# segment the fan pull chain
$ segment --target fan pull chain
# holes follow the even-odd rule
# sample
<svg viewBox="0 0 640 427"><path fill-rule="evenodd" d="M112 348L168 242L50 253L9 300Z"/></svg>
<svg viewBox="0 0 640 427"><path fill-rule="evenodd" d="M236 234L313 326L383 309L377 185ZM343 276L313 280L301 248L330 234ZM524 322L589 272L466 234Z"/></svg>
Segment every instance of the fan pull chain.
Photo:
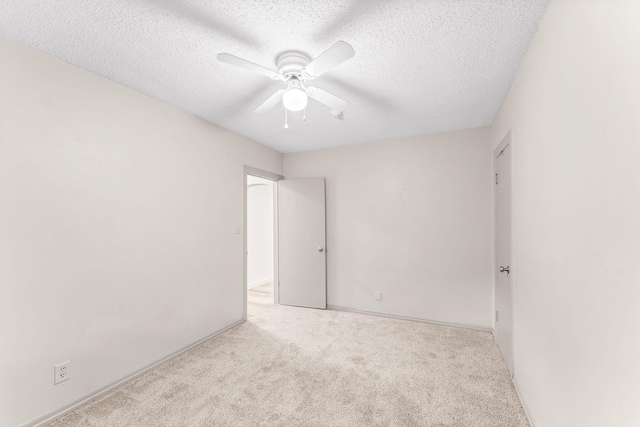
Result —
<svg viewBox="0 0 640 427"><path fill-rule="evenodd" d="M288 118L287 113L288 111L285 107L285 123L284 127L286 130L289 126L288 125Z"/></svg>
<svg viewBox="0 0 640 427"><path fill-rule="evenodd" d="M306 121L306 106L303 112L303 121Z"/></svg>

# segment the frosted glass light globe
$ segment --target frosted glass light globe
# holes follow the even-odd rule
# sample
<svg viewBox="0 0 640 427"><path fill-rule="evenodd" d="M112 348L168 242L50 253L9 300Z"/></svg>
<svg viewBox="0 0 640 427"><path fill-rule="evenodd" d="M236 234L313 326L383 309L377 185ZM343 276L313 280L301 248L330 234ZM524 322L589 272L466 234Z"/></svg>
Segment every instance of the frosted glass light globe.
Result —
<svg viewBox="0 0 640 427"><path fill-rule="evenodd" d="M298 111L302 110L307 106L308 98L306 94L303 90L298 88L292 87L285 92L283 96L283 104L286 109L292 111Z"/></svg>

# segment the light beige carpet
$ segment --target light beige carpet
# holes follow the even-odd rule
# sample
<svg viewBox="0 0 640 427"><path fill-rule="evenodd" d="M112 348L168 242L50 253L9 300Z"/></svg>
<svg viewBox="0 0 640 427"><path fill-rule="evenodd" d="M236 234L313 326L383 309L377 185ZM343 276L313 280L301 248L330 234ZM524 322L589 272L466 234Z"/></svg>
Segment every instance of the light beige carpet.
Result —
<svg viewBox="0 0 640 427"><path fill-rule="evenodd" d="M252 289L248 290L247 295L247 317L249 318L262 312L274 306L274 284L271 282Z"/></svg>
<svg viewBox="0 0 640 427"><path fill-rule="evenodd" d="M280 306L274 306L240 325L212 339L54 422L51 426L407 426L502 426L515 427L528 425L498 348L489 333L351 313Z"/></svg>

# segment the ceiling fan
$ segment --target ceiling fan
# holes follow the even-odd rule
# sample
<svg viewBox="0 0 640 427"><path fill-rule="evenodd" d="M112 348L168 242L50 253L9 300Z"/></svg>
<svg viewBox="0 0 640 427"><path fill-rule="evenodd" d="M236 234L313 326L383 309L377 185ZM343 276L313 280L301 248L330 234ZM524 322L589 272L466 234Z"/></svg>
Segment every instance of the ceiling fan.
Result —
<svg viewBox="0 0 640 427"><path fill-rule="evenodd" d="M319 76L354 56L355 52L351 46L343 41L339 41L313 60L302 52L296 51L287 51L278 56L276 60L277 72L227 53L221 53L217 55L218 60L233 65L258 73L275 80L281 80L287 85L286 89L279 90L270 97L254 111L258 113L269 111L282 101L284 108L289 111L299 111L305 109L310 97L330 107L332 116L339 116L350 103L343 99L324 90L313 86L307 86L305 83Z"/></svg>

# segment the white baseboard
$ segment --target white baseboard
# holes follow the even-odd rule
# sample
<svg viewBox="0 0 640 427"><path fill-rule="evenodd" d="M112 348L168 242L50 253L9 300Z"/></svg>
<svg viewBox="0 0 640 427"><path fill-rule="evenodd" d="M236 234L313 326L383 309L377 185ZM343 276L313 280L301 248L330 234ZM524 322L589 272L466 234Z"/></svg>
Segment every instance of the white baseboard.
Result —
<svg viewBox="0 0 640 427"><path fill-rule="evenodd" d="M247 289L249 290L263 285L269 283L273 282L274 280L273 278L269 278L261 281L250 283L252 284L248 284Z"/></svg>
<svg viewBox="0 0 640 427"><path fill-rule="evenodd" d="M427 319L404 316L389 313L369 311L356 309L349 307L327 304L327 309L341 311L385 317L430 324L460 328L476 330L484 332L492 332L492 328L472 325L444 322Z"/></svg>
<svg viewBox="0 0 640 427"><path fill-rule="evenodd" d="M36 418L21 425L20 427L41 427L67 414L119 386L141 375L159 365L176 357L194 347L236 326L245 320L240 320L202 339L179 350L162 359L144 367L130 375L95 391L75 400L70 403Z"/></svg>
<svg viewBox="0 0 640 427"><path fill-rule="evenodd" d="M528 407L525 399L521 389L515 375L511 378L521 403L527 418L531 427L536 427L536 424L531 412Z"/></svg>

